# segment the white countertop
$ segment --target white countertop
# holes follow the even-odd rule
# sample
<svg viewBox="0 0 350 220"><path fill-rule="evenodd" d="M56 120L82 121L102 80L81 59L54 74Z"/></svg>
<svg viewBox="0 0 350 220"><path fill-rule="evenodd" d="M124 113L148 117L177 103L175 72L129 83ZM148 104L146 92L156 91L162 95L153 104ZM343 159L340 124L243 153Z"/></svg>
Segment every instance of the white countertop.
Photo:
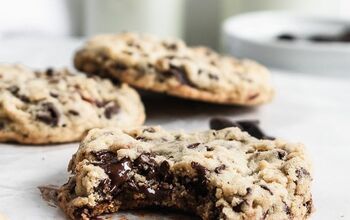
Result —
<svg viewBox="0 0 350 220"><path fill-rule="evenodd" d="M171 130L181 129L189 131L208 129L208 120L214 116L224 116L233 119L259 119L264 130L270 135L284 138L291 141L304 143L314 164L314 171L313 194L316 210L312 217L314 219L350 219L350 176L349 172L350 164L350 146L346 139L350 123L350 77L337 78L329 76L306 75L299 73L288 73L280 71L272 71L274 84L276 88L276 96L272 103L253 109L212 105L159 96L155 97L149 97L144 100L147 111L147 119L146 124L159 124ZM72 154L76 151L78 143L56 146L39 146L34 147L4 144L0 144L0 211L10 219L64 219L63 215L59 209L48 206L42 199L38 190L37 186L50 184L59 185L66 181L68 175L66 169ZM64 40L60 39L52 40L19 40L0 41L0 62L20 62L33 67L39 67L71 65L71 55L81 42L77 40Z"/></svg>

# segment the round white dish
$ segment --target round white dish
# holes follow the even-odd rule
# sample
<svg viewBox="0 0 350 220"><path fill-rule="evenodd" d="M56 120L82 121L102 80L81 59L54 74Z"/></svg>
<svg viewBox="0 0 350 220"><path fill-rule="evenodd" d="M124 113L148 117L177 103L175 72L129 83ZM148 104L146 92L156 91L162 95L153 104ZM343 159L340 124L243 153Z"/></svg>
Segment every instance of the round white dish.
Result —
<svg viewBox="0 0 350 220"><path fill-rule="evenodd" d="M323 43L306 40L309 36L321 34L330 36L339 34L345 29L350 27L350 21L334 18L299 14L283 12L256 12L231 17L224 22L222 27L223 47L224 52L242 58L248 58L256 60L268 66L278 68L297 71L327 74L341 74L350 76L350 43L332 42ZM290 33L303 39L302 40L286 41L278 40L277 36L284 33Z"/></svg>

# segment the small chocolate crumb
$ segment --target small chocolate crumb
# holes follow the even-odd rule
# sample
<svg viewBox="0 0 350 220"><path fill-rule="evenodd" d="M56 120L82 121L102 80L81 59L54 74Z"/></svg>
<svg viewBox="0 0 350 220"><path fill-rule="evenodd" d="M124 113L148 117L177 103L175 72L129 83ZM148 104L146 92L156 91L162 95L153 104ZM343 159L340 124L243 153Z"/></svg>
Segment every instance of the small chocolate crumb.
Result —
<svg viewBox="0 0 350 220"><path fill-rule="evenodd" d="M288 41L293 41L297 39L297 37L293 35L288 33L283 33L285 34L281 34L277 36L278 41L279 40Z"/></svg>
<svg viewBox="0 0 350 220"><path fill-rule="evenodd" d="M245 202L243 201L245 200L241 201L238 205L232 207L233 211L239 213L237 212L242 212L243 210L242 209Z"/></svg>
<svg viewBox="0 0 350 220"><path fill-rule="evenodd" d="M0 130L5 128L5 122L1 121L0 122Z"/></svg>
<svg viewBox="0 0 350 220"><path fill-rule="evenodd" d="M217 167L216 167L214 171L215 171L215 173L219 174L220 172L221 171L225 169L226 169L226 165L224 164L221 165Z"/></svg>

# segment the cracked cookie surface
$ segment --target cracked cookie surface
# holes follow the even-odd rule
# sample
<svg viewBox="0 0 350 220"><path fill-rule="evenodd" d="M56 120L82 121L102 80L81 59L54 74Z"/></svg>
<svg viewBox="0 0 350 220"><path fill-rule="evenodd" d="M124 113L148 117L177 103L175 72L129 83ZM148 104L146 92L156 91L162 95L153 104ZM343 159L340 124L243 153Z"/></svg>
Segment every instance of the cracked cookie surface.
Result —
<svg viewBox="0 0 350 220"><path fill-rule="evenodd" d="M82 49L77 52L75 56L75 67L80 70L92 74L98 74L123 81L131 85L142 89L165 93L179 97L215 103L242 105L256 105L268 102L273 98L273 90L270 81L270 74L266 68L256 62L249 60L239 60L232 57L223 56L205 47L190 47L180 40L174 39L160 39L153 36L131 33L123 33L112 35L102 35L94 37L86 42Z"/></svg>
<svg viewBox="0 0 350 220"><path fill-rule="evenodd" d="M145 119L144 108L139 96L136 91L125 84L115 85L106 79L102 79L97 76L92 77L88 77L84 74L74 73L68 70L64 69L57 70L49 69L45 71L33 71L23 66L15 65L0 65L0 142L10 142L8 141L30 144L39 144L58 143L78 141L84 136L89 129L99 127L105 127L114 126L123 128L141 125Z"/></svg>
<svg viewBox="0 0 350 220"><path fill-rule="evenodd" d="M312 180L309 161L304 153L304 147L300 144L287 143L281 140L263 140L255 138L237 128L228 128L216 131L212 130L194 133L174 132L169 132L159 127L144 127L125 131L117 129L92 129L82 142L77 152L72 158L68 169L73 173L68 182L60 188L58 195L58 204L71 219L89 219L104 213L111 213L116 211L147 207L167 207L193 213L204 219L308 219L313 209L310 187Z"/></svg>

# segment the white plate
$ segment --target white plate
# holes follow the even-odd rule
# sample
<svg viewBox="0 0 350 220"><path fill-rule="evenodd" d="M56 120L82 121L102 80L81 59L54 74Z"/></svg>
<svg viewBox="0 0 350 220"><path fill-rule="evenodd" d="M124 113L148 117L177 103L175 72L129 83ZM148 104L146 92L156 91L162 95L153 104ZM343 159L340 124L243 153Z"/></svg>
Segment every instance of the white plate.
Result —
<svg viewBox="0 0 350 220"><path fill-rule="evenodd" d="M306 72L323 73L333 73L349 75L350 63L350 43L317 43L306 40L288 41L276 40L278 35L284 33L289 33L304 38L312 35L319 34L335 35L340 32L345 28L350 26L350 21L326 17L320 17L308 15L295 14L283 12L259 12L245 14L232 17L225 21L222 27L223 35L223 44L225 52L240 57L254 59L266 65L279 68Z"/></svg>

